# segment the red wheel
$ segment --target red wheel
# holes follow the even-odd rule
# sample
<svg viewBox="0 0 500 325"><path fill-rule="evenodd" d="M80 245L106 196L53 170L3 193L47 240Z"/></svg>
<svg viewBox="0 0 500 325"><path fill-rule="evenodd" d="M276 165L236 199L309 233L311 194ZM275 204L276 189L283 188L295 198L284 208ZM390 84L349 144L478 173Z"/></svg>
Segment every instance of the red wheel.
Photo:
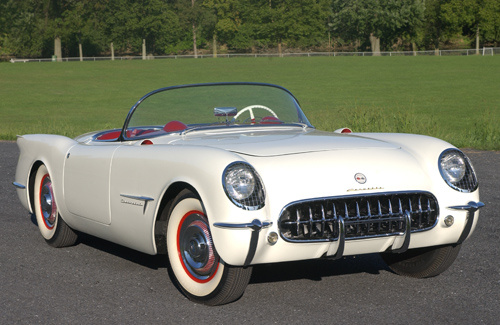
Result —
<svg viewBox="0 0 500 325"><path fill-rule="evenodd" d="M209 223L200 200L191 191L184 191L173 201L171 213L169 213L166 239L168 256L173 275L182 292L189 298L194 301L210 305L219 305L231 302L239 298L243 293L249 281L251 274L251 268L233 267L226 265L220 258L213 243L210 231Z"/></svg>
<svg viewBox="0 0 500 325"><path fill-rule="evenodd" d="M52 180L45 165L41 165L37 171L35 178L34 189L34 210L40 232L48 244L55 247L71 246L76 242L77 236L69 226L64 221L60 216L58 212L52 181Z"/></svg>

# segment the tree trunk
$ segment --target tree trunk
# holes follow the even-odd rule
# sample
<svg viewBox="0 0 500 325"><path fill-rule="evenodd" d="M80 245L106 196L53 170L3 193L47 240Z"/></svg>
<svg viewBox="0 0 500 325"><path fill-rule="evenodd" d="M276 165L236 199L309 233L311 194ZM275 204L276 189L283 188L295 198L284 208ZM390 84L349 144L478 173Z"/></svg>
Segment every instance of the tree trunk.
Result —
<svg viewBox="0 0 500 325"><path fill-rule="evenodd" d="M193 44L194 58L198 58L197 48L196 33L196 26L194 20L192 24L193 38ZM192 0L192 8L194 8L195 0Z"/></svg>
<svg viewBox="0 0 500 325"><path fill-rule="evenodd" d="M111 59L113 62L115 58L114 57L114 46L112 41L110 45L111 51Z"/></svg>
<svg viewBox="0 0 500 325"><path fill-rule="evenodd" d="M213 35L213 57L216 58L217 58L217 37L215 33Z"/></svg>
<svg viewBox="0 0 500 325"><path fill-rule="evenodd" d="M194 58L198 58L197 48L196 33L196 27L194 23L193 23L192 27L193 31L193 44Z"/></svg>
<svg viewBox="0 0 500 325"><path fill-rule="evenodd" d="M377 37L373 35L373 33L370 34L370 39L372 54L374 56L381 56L380 47L380 38Z"/></svg>
<svg viewBox="0 0 500 325"><path fill-rule="evenodd" d="M279 57L280 57L284 56L282 54L282 45L281 41L279 41L278 46L278 51Z"/></svg>
<svg viewBox="0 0 500 325"><path fill-rule="evenodd" d="M58 62L62 62L62 53L61 40L59 36L56 36L54 42L54 54L56 57Z"/></svg>
<svg viewBox="0 0 500 325"><path fill-rule="evenodd" d="M479 45L480 35L480 31L479 26L477 26L476 35L476 55L477 55L481 54L479 52Z"/></svg>
<svg viewBox="0 0 500 325"><path fill-rule="evenodd" d="M80 61L83 61L83 54L82 45L83 44L79 43L79 49Z"/></svg>
<svg viewBox="0 0 500 325"><path fill-rule="evenodd" d="M143 39L142 48L142 59L145 60L146 60L146 41L147 40Z"/></svg>

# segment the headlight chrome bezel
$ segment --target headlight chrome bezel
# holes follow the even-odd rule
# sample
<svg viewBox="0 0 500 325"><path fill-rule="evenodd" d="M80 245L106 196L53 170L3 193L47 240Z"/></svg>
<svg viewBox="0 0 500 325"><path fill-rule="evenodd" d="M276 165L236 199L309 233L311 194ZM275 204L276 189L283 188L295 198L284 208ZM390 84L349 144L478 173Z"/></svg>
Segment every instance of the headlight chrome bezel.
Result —
<svg viewBox="0 0 500 325"><path fill-rule="evenodd" d="M476 174L468 157L461 151L455 148L451 148L443 151L440 155L438 161L438 167L441 175L444 181L452 188L457 191L465 193L470 193L475 191L478 187L478 183ZM449 175L453 173L446 171L445 164L450 164L450 159L455 159L458 163L463 165L463 174L461 171L459 179L454 179L454 177ZM459 166L456 163L455 166Z"/></svg>
<svg viewBox="0 0 500 325"><path fill-rule="evenodd" d="M237 161L228 165L225 169L222 176L222 185L227 196L233 204L243 209L252 211L261 209L265 204L265 190L260 176L250 164L242 161ZM253 189L251 193L247 194L237 195L243 193L238 191L235 187L230 184L231 180L231 176L235 176L235 174L239 174L241 176L249 176L249 178L253 183Z"/></svg>

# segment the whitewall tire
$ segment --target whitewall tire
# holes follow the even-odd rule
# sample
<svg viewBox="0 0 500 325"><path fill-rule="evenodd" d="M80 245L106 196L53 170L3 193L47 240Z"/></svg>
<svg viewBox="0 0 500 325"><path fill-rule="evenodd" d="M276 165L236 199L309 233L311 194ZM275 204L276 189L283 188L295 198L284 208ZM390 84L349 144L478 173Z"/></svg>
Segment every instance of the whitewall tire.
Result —
<svg viewBox="0 0 500 325"><path fill-rule="evenodd" d="M63 247L75 244L77 237L76 233L66 224L59 214L57 207L52 181L51 177L45 165L41 165L38 169L36 173L34 185L34 211L39 229L41 234L47 243L54 247Z"/></svg>
<svg viewBox="0 0 500 325"><path fill-rule="evenodd" d="M208 219L206 215L201 201L195 194L185 189L173 201L168 219L166 236L168 257L174 278L181 291L191 300L208 305L219 305L231 302L241 297L250 279L251 273L251 268L233 267L225 264L218 255L212 240Z"/></svg>

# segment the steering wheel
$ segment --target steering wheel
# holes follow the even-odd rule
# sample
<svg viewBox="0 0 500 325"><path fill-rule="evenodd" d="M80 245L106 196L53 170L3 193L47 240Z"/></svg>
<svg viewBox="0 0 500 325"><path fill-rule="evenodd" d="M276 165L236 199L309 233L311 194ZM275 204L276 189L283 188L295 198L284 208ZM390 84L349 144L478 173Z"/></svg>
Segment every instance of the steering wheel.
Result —
<svg viewBox="0 0 500 325"><path fill-rule="evenodd" d="M257 108L265 110L269 112L277 119L278 119L278 117L276 113L271 109L265 106L261 105L251 105L244 108L235 115L233 119L233 122L236 121L239 116L243 113L247 111L249 111L251 120L253 122L255 122L255 116L253 112L253 109Z"/></svg>

